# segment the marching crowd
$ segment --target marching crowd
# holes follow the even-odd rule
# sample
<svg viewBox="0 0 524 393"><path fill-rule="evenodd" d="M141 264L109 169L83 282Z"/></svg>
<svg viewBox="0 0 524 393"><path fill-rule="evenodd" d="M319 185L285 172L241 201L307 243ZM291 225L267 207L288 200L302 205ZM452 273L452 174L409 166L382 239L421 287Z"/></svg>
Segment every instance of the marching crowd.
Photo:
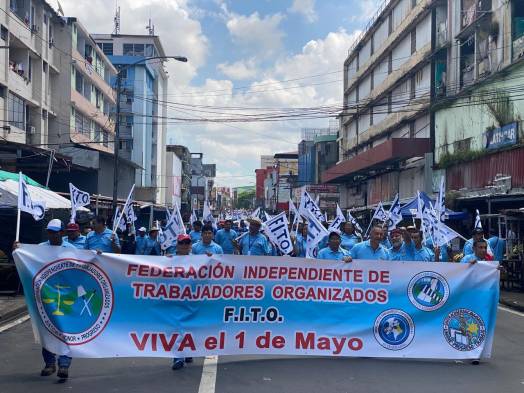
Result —
<svg viewBox="0 0 524 393"><path fill-rule="evenodd" d="M282 254L265 233L263 221L256 217L250 217L246 221L227 219L220 221L214 226L209 222L194 221L188 228L189 234L180 234L172 244L162 249L160 235L162 228L156 224L148 230L142 226L135 232L129 223L126 230L115 233L106 226L106 218L96 216L86 234L82 234L80 226L76 223L70 223L64 226L61 220L53 219L47 223L47 234L48 240L39 244L43 245L92 250L98 253L116 253L155 256L233 254L256 256L278 256ZM381 225L372 226L368 240L356 233L354 225L350 222L343 222L337 230L331 230L327 236L321 240L317 247L317 259L338 260L349 263L355 260L373 260L443 262L454 261L447 246L434 247L430 239L424 239L421 231L414 226L395 228L388 233ZM473 264L480 261L502 260L505 248L505 241L494 235L487 240L482 228L474 228L472 238L465 243L459 262ZM295 234L291 225L289 229L293 245L291 256L306 258L308 230L308 223L299 223ZM42 377L52 375L56 372L57 356L43 347L42 354L45 365L41 372ZM57 376L61 379L67 379L71 358L62 354L58 359L58 369ZM172 368L176 370L183 367L191 358L174 358ZM327 229L329 223L322 223ZM20 246L15 242L14 248Z"/></svg>

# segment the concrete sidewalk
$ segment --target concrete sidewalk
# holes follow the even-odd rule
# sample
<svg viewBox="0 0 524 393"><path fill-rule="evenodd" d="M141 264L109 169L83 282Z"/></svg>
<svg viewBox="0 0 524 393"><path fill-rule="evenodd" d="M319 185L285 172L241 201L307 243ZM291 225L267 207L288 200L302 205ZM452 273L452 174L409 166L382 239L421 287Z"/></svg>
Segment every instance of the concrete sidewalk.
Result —
<svg viewBox="0 0 524 393"><path fill-rule="evenodd" d="M504 305L518 311L524 312L524 292L505 291L501 290L500 293L500 297L499 302Z"/></svg>
<svg viewBox="0 0 524 393"><path fill-rule="evenodd" d="M0 296L0 326L26 313L27 309L24 296L22 295L15 296Z"/></svg>

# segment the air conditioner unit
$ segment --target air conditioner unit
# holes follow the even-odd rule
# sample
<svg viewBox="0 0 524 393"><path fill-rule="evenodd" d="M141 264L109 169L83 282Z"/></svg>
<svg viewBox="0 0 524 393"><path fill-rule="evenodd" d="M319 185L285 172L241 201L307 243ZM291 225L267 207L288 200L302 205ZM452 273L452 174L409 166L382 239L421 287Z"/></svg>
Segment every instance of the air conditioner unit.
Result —
<svg viewBox="0 0 524 393"><path fill-rule="evenodd" d="M37 134L36 133L36 128L35 126L27 125L27 130L25 131L31 135Z"/></svg>

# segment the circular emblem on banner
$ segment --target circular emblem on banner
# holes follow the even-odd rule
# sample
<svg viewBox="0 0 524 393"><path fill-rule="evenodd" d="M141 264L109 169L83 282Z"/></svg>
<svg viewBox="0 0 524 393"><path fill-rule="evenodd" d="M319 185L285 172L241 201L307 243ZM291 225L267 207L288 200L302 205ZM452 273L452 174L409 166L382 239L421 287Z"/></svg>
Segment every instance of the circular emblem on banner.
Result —
<svg viewBox="0 0 524 393"><path fill-rule="evenodd" d="M111 283L105 272L99 267L91 263L70 259L63 259L48 264L36 274L33 280L33 290L38 311L47 330L56 337L68 345L79 345L91 341L101 333L109 321L113 306L113 291Z"/></svg>
<svg viewBox="0 0 524 393"><path fill-rule="evenodd" d="M426 271L418 274L412 278L408 286L408 296L412 304L419 309L425 311L433 311L442 307L447 301L450 292L448 283L443 276L435 272Z"/></svg>
<svg viewBox="0 0 524 393"><path fill-rule="evenodd" d="M454 349L461 351L470 351L480 346L485 339L486 335L485 324L479 315L472 311L467 309L458 309L451 312L445 319L443 323L443 333L446 340Z"/></svg>
<svg viewBox="0 0 524 393"><path fill-rule="evenodd" d="M414 324L412 318L404 311L396 309L391 309L383 312L376 318L374 326L374 335L379 344L385 348L391 350L400 350L408 346L414 338L415 330Z"/></svg>

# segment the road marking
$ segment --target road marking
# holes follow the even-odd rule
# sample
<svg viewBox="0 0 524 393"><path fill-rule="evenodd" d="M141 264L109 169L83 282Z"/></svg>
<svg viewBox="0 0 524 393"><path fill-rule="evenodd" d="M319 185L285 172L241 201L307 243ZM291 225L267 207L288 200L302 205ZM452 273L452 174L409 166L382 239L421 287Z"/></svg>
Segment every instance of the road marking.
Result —
<svg viewBox="0 0 524 393"><path fill-rule="evenodd" d="M512 309L500 306L498 306L499 309L505 311L519 316L524 317L524 313L518 311L512 310Z"/></svg>
<svg viewBox="0 0 524 393"><path fill-rule="evenodd" d="M199 387L198 393L215 393L215 387L217 371L218 356L207 356L204 358L204 362L202 371L202 375Z"/></svg>
<svg viewBox="0 0 524 393"><path fill-rule="evenodd" d="M1 333L26 321L31 318L30 317L28 314L20 318L7 324L0 327L0 333Z"/></svg>

